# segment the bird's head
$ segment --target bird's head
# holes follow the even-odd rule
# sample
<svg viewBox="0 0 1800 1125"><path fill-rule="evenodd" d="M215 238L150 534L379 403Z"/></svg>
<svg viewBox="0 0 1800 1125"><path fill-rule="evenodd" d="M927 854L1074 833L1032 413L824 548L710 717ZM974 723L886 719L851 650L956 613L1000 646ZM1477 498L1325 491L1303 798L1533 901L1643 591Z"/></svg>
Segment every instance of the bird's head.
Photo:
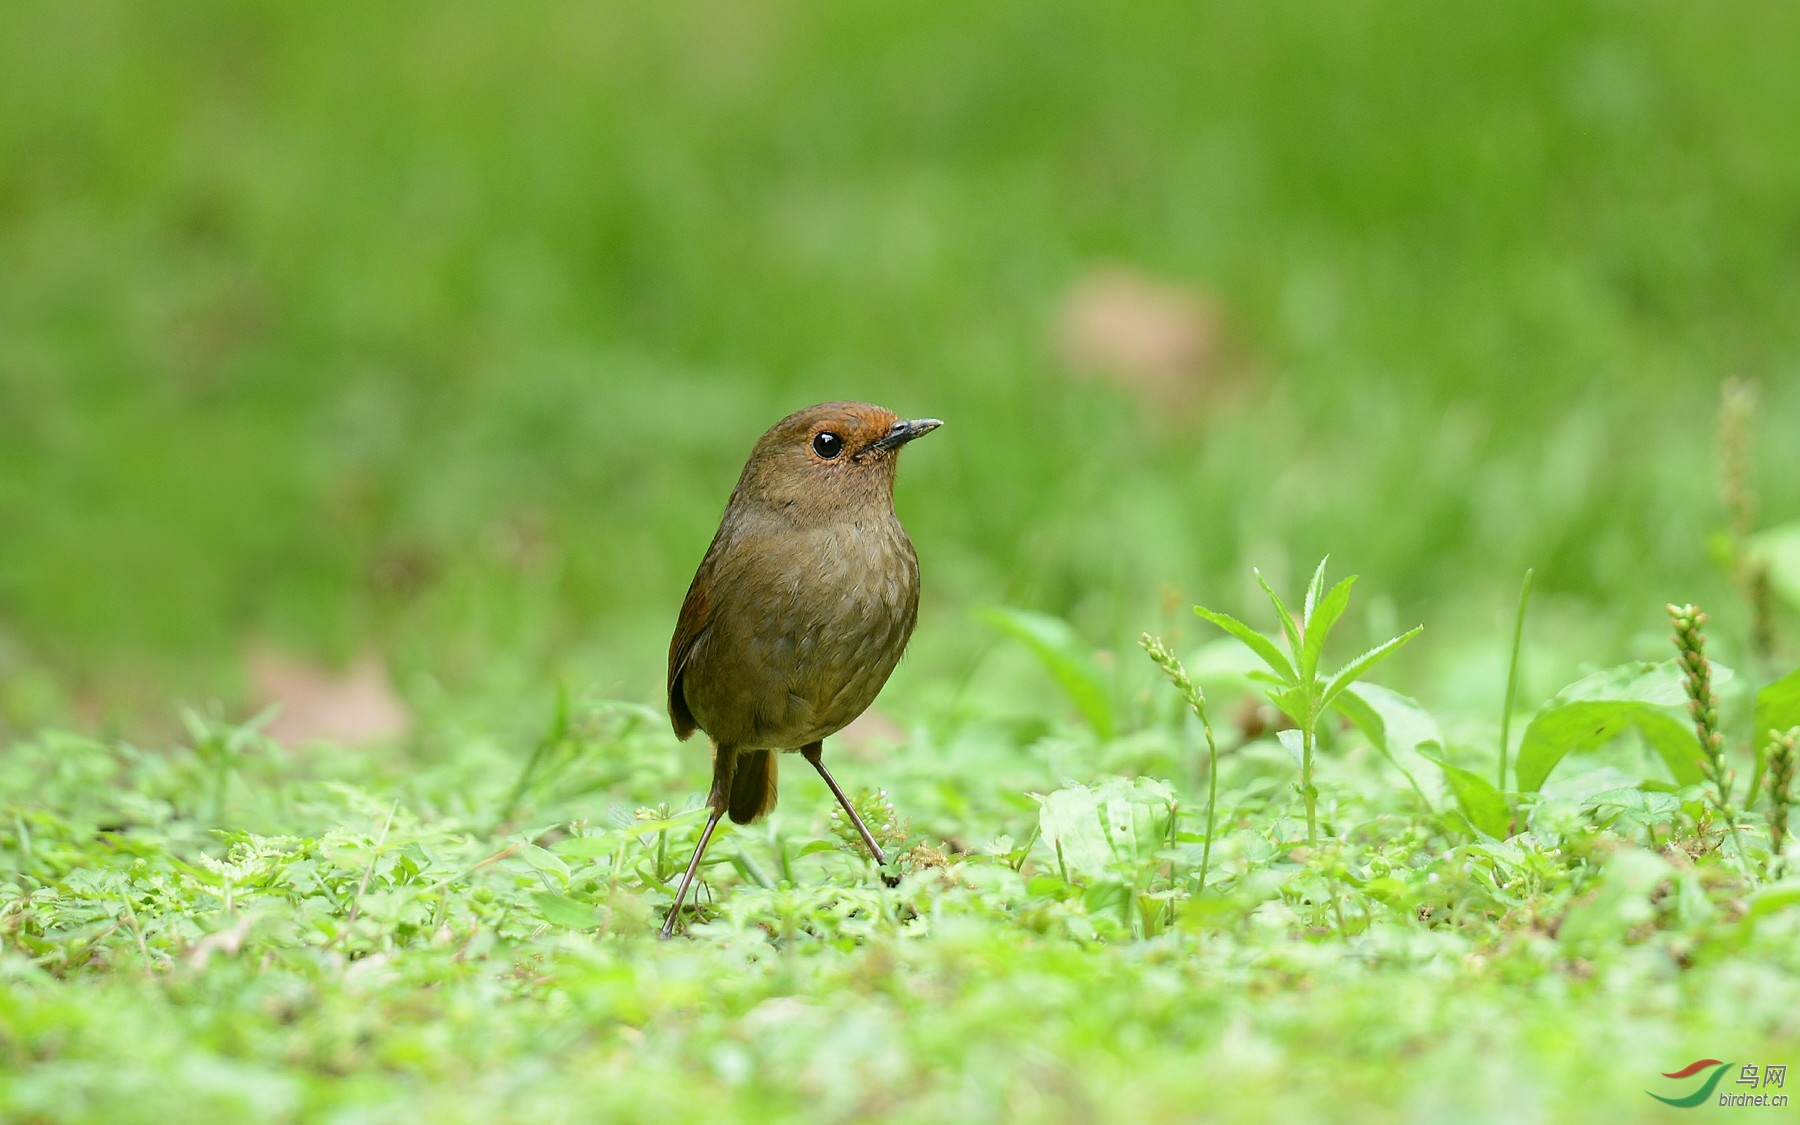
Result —
<svg viewBox="0 0 1800 1125"><path fill-rule="evenodd" d="M898 455L904 445L942 425L937 419L904 420L882 407L857 402L834 402L813 406L791 414L770 428L757 443L744 470L735 498L806 512L841 513L844 509L873 504L890 505Z"/></svg>

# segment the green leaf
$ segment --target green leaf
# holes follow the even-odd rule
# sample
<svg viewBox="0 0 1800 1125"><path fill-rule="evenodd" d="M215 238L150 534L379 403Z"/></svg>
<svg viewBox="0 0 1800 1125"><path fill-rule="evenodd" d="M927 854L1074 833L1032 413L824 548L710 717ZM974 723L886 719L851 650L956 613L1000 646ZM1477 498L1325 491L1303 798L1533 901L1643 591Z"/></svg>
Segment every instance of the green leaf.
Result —
<svg viewBox="0 0 1800 1125"><path fill-rule="evenodd" d="M1298 725L1305 725L1313 718L1307 714L1307 694L1299 685L1288 685L1282 687L1268 689L1265 693L1268 699Z"/></svg>
<svg viewBox="0 0 1800 1125"><path fill-rule="evenodd" d="M1746 901L1747 917L1753 918L1800 905L1800 881L1790 880L1769 885L1749 896Z"/></svg>
<svg viewBox="0 0 1800 1125"><path fill-rule="evenodd" d="M518 844L515 854L535 870L555 874L564 885L568 883L570 876L569 868L563 860L549 851L537 845L529 843Z"/></svg>
<svg viewBox="0 0 1800 1125"><path fill-rule="evenodd" d="M1420 754L1439 766L1465 816L1476 829L1495 839L1506 839L1511 821L1511 813L1504 796L1486 779L1471 771L1450 763L1436 744L1420 746Z"/></svg>
<svg viewBox="0 0 1800 1125"><path fill-rule="evenodd" d="M1297 767L1303 766L1304 758L1304 733L1298 729L1285 729L1277 732L1277 740L1287 751Z"/></svg>
<svg viewBox="0 0 1800 1125"><path fill-rule="evenodd" d="M1071 786L1042 797L1038 823L1043 843L1071 877L1088 880L1130 878L1156 862L1157 855L1166 845L1175 802L1174 791L1164 782L1142 777L1132 779L1112 778L1095 787Z"/></svg>
<svg viewBox="0 0 1800 1125"><path fill-rule="evenodd" d="M566 859L595 859L605 856L617 855L620 845L619 837L609 834L568 837L556 844L554 853Z"/></svg>
<svg viewBox="0 0 1800 1125"><path fill-rule="evenodd" d="M1288 643L1290 652L1297 657L1301 650L1302 643L1298 627L1291 613L1279 596L1257 569L1253 568L1253 572L1259 584L1274 606L1278 619Z"/></svg>
<svg viewBox="0 0 1800 1125"><path fill-rule="evenodd" d="M1521 792L1536 792L1559 762L1570 753L1594 749L1635 726L1658 753L1680 784L1693 784L1702 780L1699 744L1685 718L1685 692L1678 663L1673 659L1660 663L1634 662L1597 672L1567 687L1541 708L1528 725L1519 748L1515 772ZM1732 678L1729 668L1713 665L1714 683L1721 684Z"/></svg>
<svg viewBox="0 0 1800 1125"><path fill-rule="evenodd" d="M550 923L575 929L592 929L599 923L593 904L582 902L566 896L542 892L534 892L531 896L541 916Z"/></svg>
<svg viewBox="0 0 1800 1125"><path fill-rule="evenodd" d="M1375 684L1358 684L1341 691L1333 705L1361 729L1372 745L1398 769L1430 809L1434 802L1420 785L1414 771L1420 769L1422 763L1436 763L1425 752L1427 748L1441 748L1445 742L1438 723L1416 700Z"/></svg>
<svg viewBox="0 0 1800 1125"><path fill-rule="evenodd" d="M1559 698L1546 704L1533 718L1527 727L1520 745L1515 767L1515 775L1521 793L1538 791L1558 763L1570 753L1588 750L1609 742L1631 727L1633 718L1640 705L1612 700L1590 701L1564 701ZM1697 743L1693 751L1698 755Z"/></svg>
<svg viewBox="0 0 1800 1125"><path fill-rule="evenodd" d="M1795 521L1759 532L1750 538L1746 549L1750 559L1767 568L1771 586L1792 605L1800 609L1800 521Z"/></svg>
<svg viewBox="0 0 1800 1125"><path fill-rule="evenodd" d="M976 612L988 624L1025 644L1049 673L1076 709L1103 739L1111 738L1115 728L1110 686L1087 646L1068 623L1057 617L1006 607L979 607Z"/></svg>
<svg viewBox="0 0 1800 1125"><path fill-rule="evenodd" d="M1252 649L1284 683L1292 684L1298 682L1298 676L1289 660L1271 640L1234 617L1213 611L1201 606L1194 606L1194 613L1223 629Z"/></svg>
<svg viewBox="0 0 1800 1125"><path fill-rule="evenodd" d="M1420 634L1424 628L1420 625L1407 632L1371 649L1352 661L1332 677L1324 692L1320 702L1321 709L1330 706L1338 694L1403 645Z"/></svg>
<svg viewBox="0 0 1800 1125"><path fill-rule="evenodd" d="M1329 558L1327 554L1319 563L1309 584L1303 606L1302 622L1303 626L1309 626L1313 618L1316 607L1324 590L1324 576Z"/></svg>
<svg viewBox="0 0 1800 1125"><path fill-rule="evenodd" d="M1329 632L1346 608L1357 576L1350 576L1336 584L1307 615L1304 626L1301 656L1301 674L1304 681L1310 683L1316 679L1319 660Z"/></svg>
<svg viewBox="0 0 1800 1125"><path fill-rule="evenodd" d="M1603 823L1610 826L1621 820L1641 826L1669 823L1679 814L1680 803L1677 797L1669 793L1632 787L1611 788L1591 795L1581 802L1583 809L1601 818Z"/></svg>
<svg viewBox="0 0 1800 1125"><path fill-rule="evenodd" d="M1685 715L1678 718L1666 712L1639 706L1633 716L1633 723L1640 734L1656 752L1677 782L1683 785L1696 784L1705 778L1700 763L1698 740L1691 722Z"/></svg>
<svg viewBox="0 0 1800 1125"><path fill-rule="evenodd" d="M1767 742L1771 731L1785 733L1788 729L1800 725L1800 669L1765 686L1755 694L1753 740L1759 749Z"/></svg>

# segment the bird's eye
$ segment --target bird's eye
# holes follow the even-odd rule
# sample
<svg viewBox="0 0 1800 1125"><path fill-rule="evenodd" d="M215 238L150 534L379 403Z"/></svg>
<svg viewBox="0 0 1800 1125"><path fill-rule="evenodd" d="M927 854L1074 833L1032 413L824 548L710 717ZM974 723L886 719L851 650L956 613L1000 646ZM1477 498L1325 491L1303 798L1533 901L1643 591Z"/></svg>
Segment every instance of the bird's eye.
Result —
<svg viewBox="0 0 1800 1125"><path fill-rule="evenodd" d="M843 439L837 434L830 431L823 431L814 436L812 443L812 449L820 458L828 460L836 458L843 450Z"/></svg>

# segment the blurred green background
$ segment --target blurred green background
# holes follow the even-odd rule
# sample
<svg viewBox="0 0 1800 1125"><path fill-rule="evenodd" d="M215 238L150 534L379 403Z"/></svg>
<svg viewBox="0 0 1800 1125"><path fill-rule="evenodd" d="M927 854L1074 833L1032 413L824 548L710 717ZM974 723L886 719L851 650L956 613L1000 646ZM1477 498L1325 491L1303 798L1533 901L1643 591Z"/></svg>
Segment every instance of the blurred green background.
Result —
<svg viewBox="0 0 1800 1125"><path fill-rule="evenodd" d="M1722 378L1762 381L1756 458L1766 522L1800 518L1800 277L1800 9L1514 2L1445 12L1431 5L365 4L9 4L0 15L0 722L132 728L169 719L169 699L214 700L238 716L257 703L246 655L263 648L333 668L376 652L413 709L543 714L557 679L656 702L674 612L751 442L775 418L816 400L859 397L949 424L908 454L897 501L925 562L926 600L919 638L884 707L1012 682L968 607L1000 601L1066 615L1098 648L1178 625L1191 601L1252 613L1250 564L1293 589L1325 551L1375 595L1365 632L1427 621L1407 660L1423 696L1498 695L1499 637L1524 568L1539 569L1538 679L1662 646L1662 601L1726 599L1706 542L1721 524L1713 430Z"/></svg>

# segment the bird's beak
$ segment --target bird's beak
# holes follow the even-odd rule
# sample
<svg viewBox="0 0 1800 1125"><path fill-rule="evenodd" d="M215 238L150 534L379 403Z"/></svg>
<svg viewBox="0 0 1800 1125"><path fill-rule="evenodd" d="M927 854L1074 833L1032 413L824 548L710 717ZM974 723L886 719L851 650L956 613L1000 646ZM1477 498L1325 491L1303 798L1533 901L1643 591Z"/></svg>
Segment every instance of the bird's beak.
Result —
<svg viewBox="0 0 1800 1125"><path fill-rule="evenodd" d="M895 422L887 435L871 444L871 448L886 449L895 449L938 428L943 424L939 419L904 420Z"/></svg>

